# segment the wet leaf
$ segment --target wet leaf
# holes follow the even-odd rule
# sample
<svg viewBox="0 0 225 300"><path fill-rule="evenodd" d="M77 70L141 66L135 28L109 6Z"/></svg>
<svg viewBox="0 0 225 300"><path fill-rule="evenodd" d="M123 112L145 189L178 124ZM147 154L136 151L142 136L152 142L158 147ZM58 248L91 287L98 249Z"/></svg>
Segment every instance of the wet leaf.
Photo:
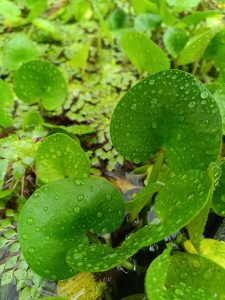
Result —
<svg viewBox="0 0 225 300"><path fill-rule="evenodd" d="M137 68L139 72L147 71L150 75L151 74L164 70L169 69L170 64L168 59L166 55L161 48L146 36L142 33L136 32L128 32L123 35L121 43L123 49L126 54L131 61Z"/></svg>
<svg viewBox="0 0 225 300"><path fill-rule="evenodd" d="M192 36L185 46L182 52L181 52L177 62L179 66L180 65L183 65L198 61L199 61L210 42L215 35L221 30L221 26L215 26L215 27L208 29L206 28L202 33Z"/></svg>
<svg viewBox="0 0 225 300"><path fill-rule="evenodd" d="M155 212L160 219L158 224L151 224L143 227L134 233L129 235L127 239L117 248L114 249L106 245L94 244L87 246L85 244L75 247L68 252L67 259L68 264L77 272L81 271L84 272L98 272L107 270L119 265L134 254L140 249L150 245L156 243L174 233L192 221L194 217L196 217L206 204L207 202L210 186L210 181L206 174L198 170L190 170L186 174L178 175L170 180L166 186L161 189L156 199ZM102 260L98 260L100 256Z"/></svg>
<svg viewBox="0 0 225 300"><path fill-rule="evenodd" d="M91 177L87 179L63 179L49 184L42 187L33 194L27 201L24 206L20 215L18 226L19 238L21 248L26 260L32 269L38 274L45 278L48 278L53 280L69 278L76 273L66 262L66 255L69 249L85 244L89 248L89 243L85 234L87 231L104 234L109 233L117 229L123 220L124 216L124 204L123 199L119 191L106 181L97 177ZM95 253L96 259L101 260L101 253ZM73 258L82 259L82 254L79 254Z"/></svg>
<svg viewBox="0 0 225 300"><path fill-rule="evenodd" d="M24 34L20 34L16 36L15 36L5 43L2 52L2 56L4 65L10 70L16 70L24 63L32 60L37 59L38 53L36 44L31 40Z"/></svg>
<svg viewBox="0 0 225 300"><path fill-rule="evenodd" d="M12 126L13 122L11 112L13 108L13 96L12 92L8 86L7 83L0 79L0 126L7 128L8 127Z"/></svg>
<svg viewBox="0 0 225 300"><path fill-rule="evenodd" d="M114 111L111 122L110 131L112 142L118 152L128 160L138 163L147 161L161 149L165 150L165 154L169 166L174 172L179 173L186 169L207 169L209 163L217 159L220 149L222 130L221 117L217 104L203 84L195 77L185 72L178 70L169 70L152 75L147 78L142 80L128 91L122 98Z"/></svg>
<svg viewBox="0 0 225 300"><path fill-rule="evenodd" d="M198 251L194 248L190 240L184 242L184 246L187 250L189 253L202 255L204 257L216 263L225 269L225 259L224 261L225 255L225 242L212 239L203 239L200 244Z"/></svg>
<svg viewBox="0 0 225 300"><path fill-rule="evenodd" d="M221 171L220 176L218 181L218 185L217 185L213 195L212 206L213 209L215 213L223 217L225 216L225 159L218 161L219 166Z"/></svg>
<svg viewBox="0 0 225 300"><path fill-rule="evenodd" d="M78 143L68 136L60 133L56 133L49 136L42 142L37 151L35 159L35 165L37 174L40 180L45 183L49 183L49 182L64 178L84 178L89 176L90 172L90 165L89 160L86 154L83 150Z"/></svg>
<svg viewBox="0 0 225 300"><path fill-rule="evenodd" d="M156 258L150 266L147 273L145 284L147 295L149 300L171 299L182 299L186 300L193 299L205 299L209 300L216 299L224 299L225 295L223 281L225 278L225 270L213 262L201 256L178 252L171 256L170 256L165 252ZM158 286L158 282L154 282L154 278L158 272L161 276L161 287Z"/></svg>
<svg viewBox="0 0 225 300"><path fill-rule="evenodd" d="M163 41L166 48L166 49L172 57L177 57L184 47L188 39L188 37L187 33L183 30L179 28L173 27L169 27L165 32L163 36Z"/></svg>
<svg viewBox="0 0 225 300"><path fill-rule="evenodd" d="M67 94L67 88L65 80L63 76L59 70L55 66L48 62L44 61L40 61L32 61L22 65L18 70L15 75L13 83L15 92L18 97L23 101L27 103L33 103L37 102L41 100L43 105L45 109L50 110L54 110L60 108L64 101Z"/></svg>

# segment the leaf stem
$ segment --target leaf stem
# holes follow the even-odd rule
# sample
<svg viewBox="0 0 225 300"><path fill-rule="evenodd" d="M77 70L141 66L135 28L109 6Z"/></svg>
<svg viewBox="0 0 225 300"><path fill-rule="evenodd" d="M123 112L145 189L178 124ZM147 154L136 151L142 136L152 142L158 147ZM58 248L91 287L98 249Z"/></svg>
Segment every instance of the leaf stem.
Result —
<svg viewBox="0 0 225 300"><path fill-rule="evenodd" d="M151 173L148 183L148 185L151 183L155 183L157 181L161 167L163 163L164 159L164 151L162 150L160 150L157 156Z"/></svg>

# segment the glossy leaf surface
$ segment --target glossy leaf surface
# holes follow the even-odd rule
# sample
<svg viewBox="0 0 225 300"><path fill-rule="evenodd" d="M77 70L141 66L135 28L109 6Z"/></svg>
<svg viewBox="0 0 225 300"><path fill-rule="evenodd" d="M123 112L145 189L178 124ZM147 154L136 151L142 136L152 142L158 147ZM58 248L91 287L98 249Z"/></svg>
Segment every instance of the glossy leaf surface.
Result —
<svg viewBox="0 0 225 300"><path fill-rule="evenodd" d="M194 299L205 299L209 300L216 299L225 299L225 293L223 283L224 278L225 280L225 270L213 262L201 256L184 253L176 253L170 256L165 251L163 254L156 258L150 266L148 270L145 284L147 295L149 300L174 299L181 299L185 300ZM154 280L154 276L159 273L162 277L166 278L160 288L157 284L153 284ZM169 269L165 277L167 267Z"/></svg>
<svg viewBox="0 0 225 300"><path fill-rule="evenodd" d="M60 179L65 178L84 178L90 175L90 164L87 155L79 145L78 143L68 136L60 133L56 133L49 136L41 143L36 154L35 163L36 171L39 178L42 182L47 183Z"/></svg>
<svg viewBox="0 0 225 300"><path fill-rule="evenodd" d="M225 216L225 159L221 159L223 160L217 162L218 166L219 165L221 173L218 181L218 185L217 185L213 195L212 206L214 212L223 217Z"/></svg>
<svg viewBox="0 0 225 300"><path fill-rule="evenodd" d="M164 150L169 165L172 170L177 173L181 172L186 169L206 169L211 161L215 161L217 159L220 149L222 130L221 117L217 104L203 84L195 77L185 72L178 70L170 70L161 72L142 80L128 91L122 98L118 104L113 114L111 122L110 131L112 142L118 152L128 160L138 163L149 159L160 150Z"/></svg>
<svg viewBox="0 0 225 300"><path fill-rule="evenodd" d="M70 268L66 262L66 255L69 249L73 247L77 248L85 243L87 247L91 247L85 234L88 231L104 234L109 233L117 229L122 222L124 217L124 204L123 199L119 191L106 181L100 178L93 177L83 180L63 179L46 185L35 191L25 204L20 215L18 226L19 237L21 248L26 260L32 269L38 274L45 278L48 278L53 280L69 278L76 273ZM95 253L97 261L102 261L101 253ZM82 260L82 253L76 257Z"/></svg>
<svg viewBox="0 0 225 300"><path fill-rule="evenodd" d="M37 102L41 100L45 109L50 110L54 110L60 108L64 101L67 94L67 88L65 80L63 76L59 70L55 66L48 62L42 61L32 61L22 65L18 70L15 75L13 83L15 92L19 98L23 101L27 103L32 103Z"/></svg>
<svg viewBox="0 0 225 300"><path fill-rule="evenodd" d="M151 74L164 70L169 69L170 64L168 59L166 55L160 47L151 40L145 35L141 33L137 32L127 32L123 37L121 42L123 50L131 61L137 68L139 72L147 71L150 75Z"/></svg>
<svg viewBox="0 0 225 300"><path fill-rule="evenodd" d="M165 32L163 36L163 41L166 48L169 53L173 57L177 57L178 55L184 47L188 39L187 33L183 30L179 28L173 27L169 27Z"/></svg>
<svg viewBox="0 0 225 300"><path fill-rule="evenodd" d="M13 122L12 117L10 111L12 110L13 106L13 95L10 89L7 84L7 83L0 79L0 126L5 127L9 127L11 126Z"/></svg>
<svg viewBox="0 0 225 300"><path fill-rule="evenodd" d="M158 224L151 224L143 227L131 235L122 243L120 247L114 249L106 245L94 244L87 246L85 244L77 246L70 250L67 256L67 261L72 268L77 272L81 271L86 272L88 271L93 272L105 271L122 263L142 248L158 242L168 236L177 231L189 223L202 209L206 204L210 186L209 180L206 174L198 170L188 171L186 174L177 176L171 179L166 186L161 189L156 199L155 212L160 219ZM100 256L102 260L98 260Z"/></svg>

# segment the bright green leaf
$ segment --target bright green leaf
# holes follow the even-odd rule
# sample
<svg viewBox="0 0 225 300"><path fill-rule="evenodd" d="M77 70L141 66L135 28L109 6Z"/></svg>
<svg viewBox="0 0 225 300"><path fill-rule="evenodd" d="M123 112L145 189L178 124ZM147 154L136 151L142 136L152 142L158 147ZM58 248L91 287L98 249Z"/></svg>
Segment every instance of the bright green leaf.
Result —
<svg viewBox="0 0 225 300"><path fill-rule="evenodd" d="M10 70L17 70L23 63L36 59L38 55L37 47L36 44L25 35L24 34L20 34L16 36L15 36L5 43L2 52L2 57L4 65Z"/></svg>
<svg viewBox="0 0 225 300"><path fill-rule="evenodd" d="M178 70L169 70L148 77L137 84L122 97L115 110L112 117L110 131L112 142L118 152L128 160L138 163L149 159L161 149L163 149L168 160L168 164L174 172L181 172L186 169L207 169L209 163L217 159L220 149L222 130L221 118L217 104L203 84L195 77L185 72Z"/></svg>
<svg viewBox="0 0 225 300"><path fill-rule="evenodd" d="M188 39L188 35L187 34L184 30L174 27L169 27L165 32L163 36L163 41L166 48L169 53L173 57L177 57L181 51L184 47Z"/></svg>
<svg viewBox="0 0 225 300"><path fill-rule="evenodd" d="M166 55L162 49L145 35L141 33L137 32L128 32L123 35L121 43L123 49L126 54L131 61L137 68L139 72L147 71L150 75L151 74L164 70L169 69L170 63Z"/></svg>
<svg viewBox="0 0 225 300"><path fill-rule="evenodd" d="M19 98L23 101L27 103L32 103L37 102L41 100L45 109L50 110L54 110L60 108L64 101L67 95L67 88L65 80L63 76L59 70L55 66L48 62L42 61L31 61L21 66L15 75L13 83L15 92Z"/></svg>
<svg viewBox="0 0 225 300"><path fill-rule="evenodd" d="M37 151L35 161L35 165L37 174L39 178L42 182L46 183L60 179L65 178L84 178L90 175L90 164L88 158L86 154L78 144L71 138L64 134L58 133L49 136L42 142Z"/></svg>
<svg viewBox="0 0 225 300"><path fill-rule="evenodd" d="M22 251L29 265L35 272L43 277L51 279L64 279L72 276L76 273L70 268L66 262L66 254L70 248L85 244L89 247L87 238L84 234L88 231L105 234L114 231L122 223L124 216L124 204L123 199L119 191L106 181L97 177L91 177L84 180L63 179L49 184L42 187L33 194L25 204L20 215L18 226L19 236ZM101 260L100 253L97 258Z"/></svg>

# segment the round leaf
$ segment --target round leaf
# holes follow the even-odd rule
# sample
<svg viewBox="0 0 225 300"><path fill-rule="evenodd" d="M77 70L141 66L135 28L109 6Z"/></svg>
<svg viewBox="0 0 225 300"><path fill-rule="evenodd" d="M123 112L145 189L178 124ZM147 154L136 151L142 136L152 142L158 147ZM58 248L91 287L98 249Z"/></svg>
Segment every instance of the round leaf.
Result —
<svg viewBox="0 0 225 300"><path fill-rule="evenodd" d="M89 245L88 240L85 234L88 231L104 234L109 233L117 229L122 222L124 217L124 201L119 191L106 181L97 177L91 177L84 180L63 179L49 184L42 187L33 194L25 204L20 215L18 226L19 238L21 248L26 260L30 266L35 272L43 277L55 280L68 278L76 273L66 264L66 255L69 249L73 247L77 248L84 244ZM81 259L81 256L77 255L77 259ZM97 259L101 260L100 254Z"/></svg>
<svg viewBox="0 0 225 300"><path fill-rule="evenodd" d="M64 101L66 97L67 93L67 88L65 80L63 76L59 70L55 66L48 62L38 60L29 62L21 66L16 73L13 82L16 95L23 101L28 103L32 103L37 102L41 100L45 109L50 110L54 110L60 108Z"/></svg>
<svg viewBox="0 0 225 300"><path fill-rule="evenodd" d="M164 70L169 69L170 65L169 61L166 55L160 47L151 40L144 34L137 32L127 32L122 38L122 47L124 51L133 64L136 66L139 72L147 71L150 75L151 74Z"/></svg>
<svg viewBox="0 0 225 300"><path fill-rule="evenodd" d="M211 161L215 161L217 159L220 149L222 130L221 118L218 106L204 85L195 77L185 72L178 70L170 70L161 72L142 80L127 92L119 102L113 114L111 122L110 131L112 142L118 152L127 159L136 163L148 160L161 149L164 150L169 165L174 172L180 172L186 169L206 169Z"/></svg>
<svg viewBox="0 0 225 300"><path fill-rule="evenodd" d="M42 142L37 151L35 161L35 165L37 174L40 180L45 183L49 183L49 182L64 178L84 178L90 175L90 165L89 160L86 154L80 146L73 139L66 135L61 133L57 133L49 136Z"/></svg>
<svg viewBox="0 0 225 300"><path fill-rule="evenodd" d="M36 44L32 41L26 36L22 34L19 35L14 37L5 43L3 49L2 54L4 65L10 70L17 70L22 64L23 63L36 59L38 55L37 48Z"/></svg>

